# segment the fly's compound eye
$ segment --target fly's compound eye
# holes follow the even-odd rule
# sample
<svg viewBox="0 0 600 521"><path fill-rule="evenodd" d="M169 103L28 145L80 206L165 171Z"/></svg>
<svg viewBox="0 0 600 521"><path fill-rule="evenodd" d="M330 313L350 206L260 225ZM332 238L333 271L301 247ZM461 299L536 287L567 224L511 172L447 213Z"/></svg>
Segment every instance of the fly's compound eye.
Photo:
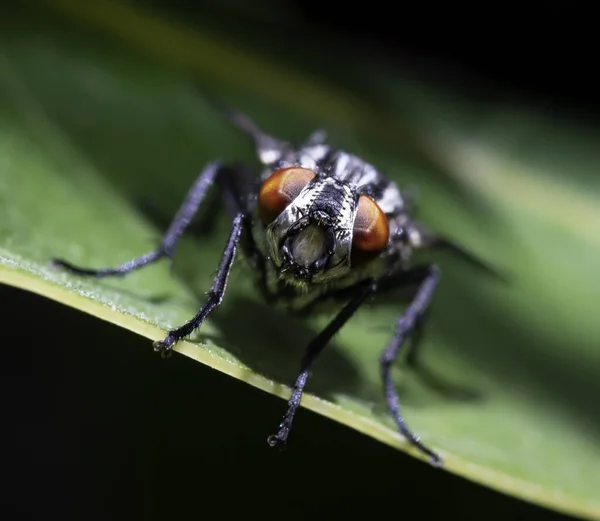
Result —
<svg viewBox="0 0 600 521"><path fill-rule="evenodd" d="M276 171L265 180L260 189L258 195L258 211L263 223L267 224L276 219L279 214L294 200L305 186L315 177L315 173L308 169L297 167L288 167Z"/></svg>
<svg viewBox="0 0 600 521"><path fill-rule="evenodd" d="M389 237L389 223L387 217L375 201L366 196L360 196L358 203L358 207L354 223L352 247L351 252L351 265L361 264L369 261L376 257L384 250L388 243Z"/></svg>

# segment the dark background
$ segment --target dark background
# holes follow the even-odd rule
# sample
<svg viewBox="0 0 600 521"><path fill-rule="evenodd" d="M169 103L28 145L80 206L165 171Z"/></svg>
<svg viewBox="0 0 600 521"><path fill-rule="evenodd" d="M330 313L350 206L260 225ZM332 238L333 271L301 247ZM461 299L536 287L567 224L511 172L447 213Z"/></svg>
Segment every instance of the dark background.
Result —
<svg viewBox="0 0 600 521"><path fill-rule="evenodd" d="M242 0L216 0L191 4L184 0L146 0L138 2L200 24L208 17L225 20L241 31L279 33L282 39L302 39L302 35L294 31L306 27L323 35L346 40L357 52L364 51L393 64L410 66L438 76L441 81L462 82L467 88L479 82L489 83L505 91L527 97L531 103L541 98L553 105L556 110L575 110L581 114L597 116L600 105L598 94L598 32L594 10L582 2L548 4L540 2L487 2L480 4L453 2L388 2L376 0L354 4L329 0L263 0L252 6ZM315 56L316 62L323 56Z"/></svg>
<svg viewBox="0 0 600 521"><path fill-rule="evenodd" d="M296 2L306 19L325 28L330 27L351 39L378 47L390 57L400 54L411 56L411 64L422 60L425 68L427 62L434 62L437 67L457 70L470 76L470 80L486 80L498 86L532 98L544 97L554 103L564 104L585 112L598 108L598 84L597 75L598 53L597 30L591 10L579 2L549 4L532 2L487 2L478 4L450 2L438 5L433 2L403 3L391 3L378 0L366 2L362 9L341 10L334 2L313 0ZM323 16L318 15L319 5L323 10Z"/></svg>
<svg viewBox="0 0 600 521"><path fill-rule="evenodd" d="M45 519L54 516L64 519L174 519L256 515L259 519L349 516L359 508L372 517L443 517L453 515L461 519L567 519L561 515L521 502L428 466L324 418L301 410L293 444L283 455L269 450L264 439L269 426L279 421L283 401L177 355L166 363L153 354L147 340L52 302L10 288L0 287L0 300L11 307L11 323L4 324L4 359L0 366L0 387L3 399L2 441L6 460L1 462L5 481L1 494L10 518ZM590 27L593 16L575 3L555 8L487 3L474 6L369 2L358 4L309 1L297 2L258 2L253 8L236 1L188 4L182 0L162 2L146 2L172 16L183 16L188 23L202 23L206 13L247 30L282 31L308 24L323 32L351 41L361 51L378 52L380 59L393 63L406 60L452 81L492 82L503 89L591 117L597 117L596 49Z"/></svg>

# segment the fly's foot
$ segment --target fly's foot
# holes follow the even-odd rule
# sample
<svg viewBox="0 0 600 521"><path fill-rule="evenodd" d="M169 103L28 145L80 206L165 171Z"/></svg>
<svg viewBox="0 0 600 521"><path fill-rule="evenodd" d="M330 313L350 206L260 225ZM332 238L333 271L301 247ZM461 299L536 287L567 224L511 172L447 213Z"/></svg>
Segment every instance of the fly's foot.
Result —
<svg viewBox="0 0 600 521"><path fill-rule="evenodd" d="M162 358L169 358L172 354L172 348L176 341L176 339L170 335L161 340L153 341L153 348L155 352L160 353Z"/></svg>
<svg viewBox="0 0 600 521"><path fill-rule="evenodd" d="M429 463L434 467L439 468L443 467L443 461L441 457L434 453L433 452L430 456Z"/></svg>
<svg viewBox="0 0 600 521"><path fill-rule="evenodd" d="M268 436L267 441L268 445L272 448L282 448L285 446L287 439L287 433L282 433L281 431L274 435Z"/></svg>

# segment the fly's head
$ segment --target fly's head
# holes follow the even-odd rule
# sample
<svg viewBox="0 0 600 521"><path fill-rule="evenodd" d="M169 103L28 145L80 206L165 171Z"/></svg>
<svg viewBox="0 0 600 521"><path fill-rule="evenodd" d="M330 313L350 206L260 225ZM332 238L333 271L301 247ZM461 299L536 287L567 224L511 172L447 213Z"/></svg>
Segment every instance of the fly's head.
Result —
<svg viewBox="0 0 600 521"><path fill-rule="evenodd" d="M310 169L293 166L276 170L264 182L258 194L258 213L265 226L266 240L269 256L278 270L281 278L294 285L302 286L310 283L321 284L343 276L379 256L387 247L389 239L389 226L387 217L373 200L359 193L348 184L333 177L318 175Z"/></svg>

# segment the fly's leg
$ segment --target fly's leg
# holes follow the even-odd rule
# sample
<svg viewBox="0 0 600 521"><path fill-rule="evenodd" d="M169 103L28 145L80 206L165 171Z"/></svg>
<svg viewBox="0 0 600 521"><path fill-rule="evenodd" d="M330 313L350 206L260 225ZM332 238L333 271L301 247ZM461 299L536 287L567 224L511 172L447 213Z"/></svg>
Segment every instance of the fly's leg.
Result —
<svg viewBox="0 0 600 521"><path fill-rule="evenodd" d="M294 385L292 394L288 402L287 410L279 426L279 431L275 434L268 437L268 444L272 447L284 444L287 440L296 411L300 404L303 392L311 372L312 365L318 356L329 341L341 328L363 303L376 289L376 283L372 281L367 284L360 286L353 297L339 313L319 335L313 339L307 347L305 354L301 362L301 366L299 374Z"/></svg>
<svg viewBox="0 0 600 521"><path fill-rule="evenodd" d="M183 325L168 332L165 338L153 343L154 349L164 357L169 356L175 343L187 336L200 327L210 313L221 304L226 289L228 277L232 267L244 225L247 210L242 202L237 185L246 181L247 173L243 170L228 170L218 162L213 162L206 167L189 190L182 204L164 236L159 247L153 251L115 267L96 270L77 267L63 260L54 260L55 264L77 274L99 277L114 275L124 275L165 257L171 258L177 242L197 212L209 189L216 179L223 179L222 188L228 198L230 208L235 209L231 232L220 261L219 266L206 302L202 308L193 318Z"/></svg>
<svg viewBox="0 0 600 521"><path fill-rule="evenodd" d="M220 162L212 162L206 166L189 190L183 202L162 239L158 248L150 252L125 262L115 267L96 269L85 268L74 265L64 259L53 259L54 265L61 267L74 274L101 278L109 276L122 276L167 257L171 259L176 245L188 225L195 215L208 190L213 183L221 167Z"/></svg>
<svg viewBox="0 0 600 521"><path fill-rule="evenodd" d="M161 356L168 357L171 353L173 345L178 341L189 335L196 329L200 327L210 313L221 304L226 288L228 279L235 257L238 245L243 228L244 213L238 213L234 219L230 236L222 255L219 266L206 302L202 308L193 318L183 325L168 332L168 335L163 339L153 343L154 350L161 353Z"/></svg>
<svg viewBox="0 0 600 521"><path fill-rule="evenodd" d="M420 277L422 281L411 303L407 308L404 314L399 317L392 339L380 356L380 367L388 409L394 420L400 432L410 444L429 457L431 463L437 467L443 462L437 454L422 443L418 437L408 427L400 409L399 398L392 379L391 368L408 336L415 328L419 320L428 308L439 280L439 272L437 268L432 266L414 268L414 273Z"/></svg>
<svg viewBox="0 0 600 521"><path fill-rule="evenodd" d="M500 271L460 245L447 238L437 235L420 222L412 221L405 225L398 234L396 240L415 249L423 249L444 250L473 267L503 283L509 283L508 275ZM424 310L417 319L412 336L412 342L407 346L406 355L406 363L413 368L418 368L421 351L421 339L423 331L423 324L427 310Z"/></svg>

